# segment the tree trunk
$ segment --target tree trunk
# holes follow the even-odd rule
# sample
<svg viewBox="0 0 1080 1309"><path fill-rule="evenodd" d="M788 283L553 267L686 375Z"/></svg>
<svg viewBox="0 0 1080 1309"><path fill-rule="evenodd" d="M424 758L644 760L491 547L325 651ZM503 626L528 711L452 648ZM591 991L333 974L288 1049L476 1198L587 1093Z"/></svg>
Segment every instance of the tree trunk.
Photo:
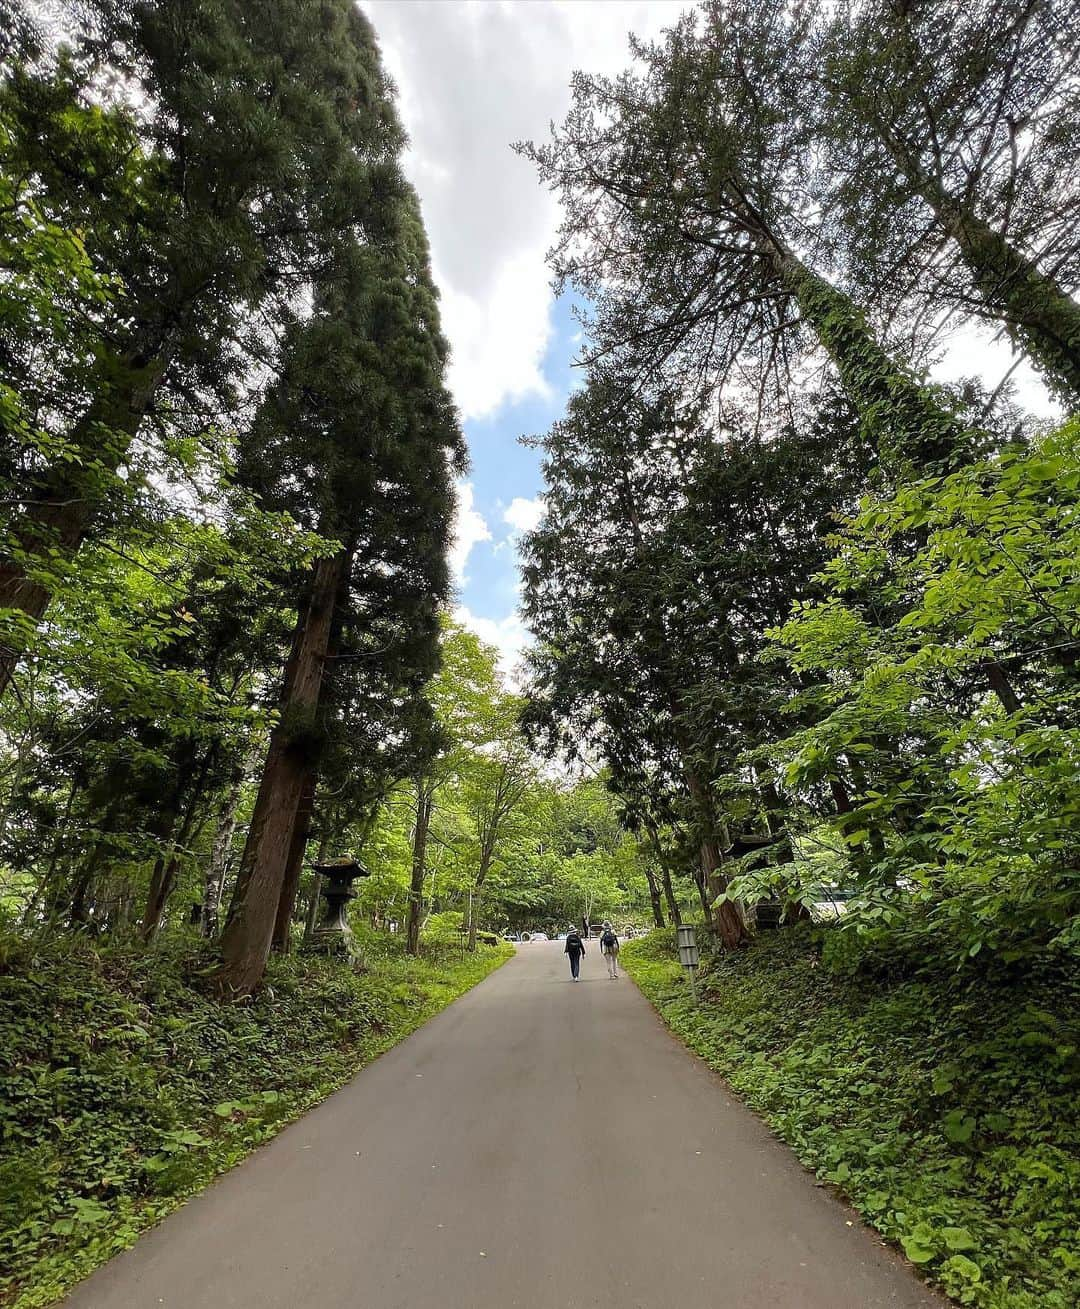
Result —
<svg viewBox="0 0 1080 1309"><path fill-rule="evenodd" d="M879 121L876 127L898 168L927 204L941 229L953 242L988 308L1024 346L1036 364L1064 398L1075 400L1080 394L1080 305L1051 277L1041 272L1036 263L976 214L973 207L953 198L937 176L928 173L896 136L890 124Z"/></svg>
<svg viewBox="0 0 1080 1309"><path fill-rule="evenodd" d="M348 553L343 550L332 558L320 560L315 567L308 604L302 611L287 665L281 717L273 732L241 862L229 915L221 940L222 963L212 978L216 990L223 998L240 998L251 994L262 979L272 939L298 807L308 773L326 654L329 648L335 604L343 571L348 567Z"/></svg>
<svg viewBox="0 0 1080 1309"><path fill-rule="evenodd" d="M143 940L149 942L158 931L167 901L174 887L178 870L178 859L174 852L167 855L159 855L155 862L141 924L140 931Z"/></svg>
<svg viewBox="0 0 1080 1309"><path fill-rule="evenodd" d="M48 586L31 576L33 556L43 550L56 549L64 559L75 554L90 530L104 493L93 486L77 464L59 463L49 470L13 530L14 547L0 556L0 610L11 608L27 615L35 625L42 617L53 594ZM162 381L168 361L164 353L148 359L135 355L115 361L115 374L122 380L96 400L70 435L71 443L93 461L100 475L114 472L120 465ZM0 654L0 697L8 687L19 661L20 651L5 648Z"/></svg>
<svg viewBox="0 0 1080 1309"><path fill-rule="evenodd" d="M723 946L728 949L738 948L748 942L749 934L745 918L740 906L728 900L715 905L716 898L726 889L727 879L721 872L721 856L715 838L710 836L701 841L702 879L700 890L706 888L705 899L708 919Z"/></svg>
<svg viewBox="0 0 1080 1309"><path fill-rule="evenodd" d="M664 893L667 903L670 917L673 925L682 926L682 919L681 910L673 888L669 867L666 862L661 862L661 874Z"/></svg>
<svg viewBox="0 0 1080 1309"><path fill-rule="evenodd" d="M957 206L951 216L946 208L940 214L986 302L1027 349L1035 363L1064 398L1074 401L1080 394L1080 306L1054 280L1040 272L1036 265L973 213Z"/></svg>
<svg viewBox="0 0 1080 1309"><path fill-rule="evenodd" d="M985 666L987 680L992 690L996 694L1006 713L1011 715L1019 712L1022 708L1022 703L1016 693L1003 667L996 661L989 661Z"/></svg>
<svg viewBox="0 0 1080 1309"><path fill-rule="evenodd" d="M304 782L289 851L278 907L271 947L277 953L288 953L290 947L291 929L305 852L311 831L311 820L314 809L316 782L315 772L313 767Z"/></svg>
<svg viewBox="0 0 1080 1309"><path fill-rule="evenodd" d="M879 458L895 471L911 470L917 475L953 462L968 440L963 425L936 401L933 395L881 348L852 299L813 272L772 236L759 238L759 246L769 257L777 277L796 300L803 315L836 366L842 386Z"/></svg>
<svg viewBox="0 0 1080 1309"><path fill-rule="evenodd" d="M653 870L646 864L644 870L649 890L652 914L655 926L661 929L666 926L663 911L660 888Z"/></svg>
<svg viewBox="0 0 1080 1309"><path fill-rule="evenodd" d="M159 852L155 859L139 931L144 940L150 940L156 931L164 903L164 881L170 854L166 847L171 845L177 822L178 795L175 786L170 792L150 828L150 834L159 842Z"/></svg>
<svg viewBox="0 0 1080 1309"><path fill-rule="evenodd" d="M709 791L691 767L684 765L684 771L702 831L700 846L702 877L698 887L706 913L706 919L726 948L735 948L749 941L749 932L741 907L729 900L714 906L715 899L727 889L728 880L722 871L722 858L716 836L716 822Z"/></svg>
<svg viewBox="0 0 1080 1309"><path fill-rule="evenodd" d="M174 840L168 858L161 857L156 861L141 927L141 936L148 942L158 931L169 898L175 886L180 865L178 848L187 848L195 828L207 776L217 748L212 746L204 755L198 775L194 783L180 829ZM171 828L182 791L186 783L185 770L181 765L180 776L170 807L165 813Z"/></svg>
<svg viewBox="0 0 1080 1309"><path fill-rule="evenodd" d="M317 743L313 742L306 759L307 775L303 783L282 884L271 948L280 953L287 953L290 947L291 929L302 872L303 861L310 834L319 774L319 763L322 751L321 735ZM339 652L342 617L348 605L349 565L340 570L325 658L331 670ZM318 695L317 706L321 724L325 725L330 713L335 683L333 673L329 672L323 679ZM350 562L355 549L355 540L346 549L346 559Z"/></svg>
<svg viewBox="0 0 1080 1309"><path fill-rule="evenodd" d="M707 884L706 862L703 849L699 847L699 857L692 874L705 922L711 931L712 925L712 919L711 904Z"/></svg>
<svg viewBox="0 0 1080 1309"><path fill-rule="evenodd" d="M480 863L475 884L475 893L471 907L468 938L468 949L471 953L476 951L477 922L482 895L482 891L490 866L494 851L494 847L486 843L481 852Z"/></svg>
<svg viewBox="0 0 1080 1309"><path fill-rule="evenodd" d="M105 842L100 839L92 849L76 877L71 899L70 920L73 927L80 928L85 927L89 924L94 882L104 854Z"/></svg>
<svg viewBox="0 0 1080 1309"><path fill-rule="evenodd" d="M243 777L238 773L231 784L224 803L220 811L205 878L203 902L200 923L203 935L212 940L218 933L221 895L230 851L235 830Z"/></svg>
<svg viewBox="0 0 1080 1309"><path fill-rule="evenodd" d="M69 790L63 815L56 827L48 864L44 873L26 904L20 919L20 926L22 930L28 929L34 918L40 900L44 905L46 917L49 917L49 907L52 890L63 881L60 875L62 857L68 845L69 834L68 827L75 797L80 788L77 783L73 783Z"/></svg>
<svg viewBox="0 0 1080 1309"><path fill-rule="evenodd" d="M426 853L428 833L433 806L433 794L421 778L416 783L417 799L417 811L413 839L413 849L407 923L407 938L406 953L418 957L421 919L423 886L426 869Z"/></svg>
<svg viewBox="0 0 1080 1309"><path fill-rule="evenodd" d="M649 818L643 815L643 821L661 871L661 881L672 924L679 927L682 923L681 911L673 888L670 865L664 853L656 824Z"/></svg>
<svg viewBox="0 0 1080 1309"><path fill-rule="evenodd" d="M318 923L318 915L321 896L322 878L320 874L313 872L312 879L311 892L306 913L303 940L305 947L311 942ZM315 863L323 863L329 847L329 837L324 834L320 840Z"/></svg>

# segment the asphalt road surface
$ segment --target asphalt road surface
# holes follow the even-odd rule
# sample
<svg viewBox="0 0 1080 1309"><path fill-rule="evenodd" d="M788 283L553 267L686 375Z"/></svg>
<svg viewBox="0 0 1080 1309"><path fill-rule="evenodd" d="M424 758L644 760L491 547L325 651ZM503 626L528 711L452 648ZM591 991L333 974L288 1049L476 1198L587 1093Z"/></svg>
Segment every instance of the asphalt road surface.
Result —
<svg viewBox="0 0 1080 1309"><path fill-rule="evenodd" d="M73 1309L508 1309L867 1309L942 1305L907 1268L803 1170L794 1158L706 1067L677 1044L627 977L611 982L592 943L578 984L571 983L560 943L523 945L504 967L84 1283L66 1303Z"/></svg>

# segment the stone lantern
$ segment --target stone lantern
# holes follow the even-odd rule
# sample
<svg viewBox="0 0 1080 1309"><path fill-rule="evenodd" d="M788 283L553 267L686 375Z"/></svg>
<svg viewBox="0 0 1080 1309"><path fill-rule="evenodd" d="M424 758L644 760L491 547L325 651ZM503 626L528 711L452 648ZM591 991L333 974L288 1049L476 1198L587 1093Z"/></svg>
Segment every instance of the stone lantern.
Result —
<svg viewBox="0 0 1080 1309"><path fill-rule="evenodd" d="M312 865L313 871L322 878L321 892L325 905L323 915L316 927L308 947L312 952L354 958L356 953L347 919L347 905L358 893L352 889L353 881L370 875L370 871L358 860L350 855L341 858Z"/></svg>

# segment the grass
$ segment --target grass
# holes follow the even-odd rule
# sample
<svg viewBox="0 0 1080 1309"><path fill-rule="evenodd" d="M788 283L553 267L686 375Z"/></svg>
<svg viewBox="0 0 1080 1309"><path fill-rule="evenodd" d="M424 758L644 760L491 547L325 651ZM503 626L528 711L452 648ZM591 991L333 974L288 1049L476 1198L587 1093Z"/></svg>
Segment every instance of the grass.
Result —
<svg viewBox="0 0 1080 1309"><path fill-rule="evenodd" d="M395 1044L506 960L510 947L482 948L472 957L445 950L415 961L386 946L365 974L337 962L296 956L272 961L267 984L250 1006L222 1007L206 997L198 984L207 960L191 939L164 943L151 950L65 941L34 948L10 939L0 943L0 1048L4 1060L0 1118L0 1305L7 1309L35 1309L47 1305L117 1252L131 1245L140 1233L349 1079L363 1065Z"/></svg>
<svg viewBox="0 0 1080 1309"><path fill-rule="evenodd" d="M843 934L808 928L764 935L749 949L705 961L695 1010L669 932L626 944L621 957L633 977L675 1034L709 1063L819 1177L835 1185L872 1225L960 1303L986 1309L1071 1309L1080 1302L1080 1087L1080 984L1075 963L1044 960L1020 968L960 973L924 964L828 965Z"/></svg>

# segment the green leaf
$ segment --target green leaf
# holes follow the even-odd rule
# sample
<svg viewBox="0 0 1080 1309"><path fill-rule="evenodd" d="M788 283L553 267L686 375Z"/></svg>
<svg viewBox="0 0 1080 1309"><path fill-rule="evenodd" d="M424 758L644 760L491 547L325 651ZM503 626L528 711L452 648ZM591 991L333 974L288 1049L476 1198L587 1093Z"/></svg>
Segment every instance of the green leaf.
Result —
<svg viewBox="0 0 1080 1309"><path fill-rule="evenodd" d="M941 1235L947 1247L953 1251L962 1251L976 1249L976 1242L968 1229L963 1227L946 1227L941 1229Z"/></svg>
<svg viewBox="0 0 1080 1309"><path fill-rule="evenodd" d="M935 1250L922 1239L914 1234L901 1237L901 1243L908 1258L913 1262L919 1264L931 1261L935 1256Z"/></svg>
<svg viewBox="0 0 1080 1309"><path fill-rule="evenodd" d="M946 1138L953 1143L962 1144L967 1143L974 1134L977 1124L975 1117L969 1114L965 1114L963 1110L957 1109L947 1114L943 1122L943 1128Z"/></svg>
<svg viewBox="0 0 1080 1309"><path fill-rule="evenodd" d="M974 1283L980 1281L982 1276L981 1269L974 1261L961 1254L957 1254L948 1259L942 1266L942 1270L954 1273L966 1281Z"/></svg>
<svg viewBox="0 0 1080 1309"><path fill-rule="evenodd" d="M954 1075L951 1070L943 1069L936 1069L932 1078L932 1090L934 1095L944 1095L953 1090L954 1084Z"/></svg>

